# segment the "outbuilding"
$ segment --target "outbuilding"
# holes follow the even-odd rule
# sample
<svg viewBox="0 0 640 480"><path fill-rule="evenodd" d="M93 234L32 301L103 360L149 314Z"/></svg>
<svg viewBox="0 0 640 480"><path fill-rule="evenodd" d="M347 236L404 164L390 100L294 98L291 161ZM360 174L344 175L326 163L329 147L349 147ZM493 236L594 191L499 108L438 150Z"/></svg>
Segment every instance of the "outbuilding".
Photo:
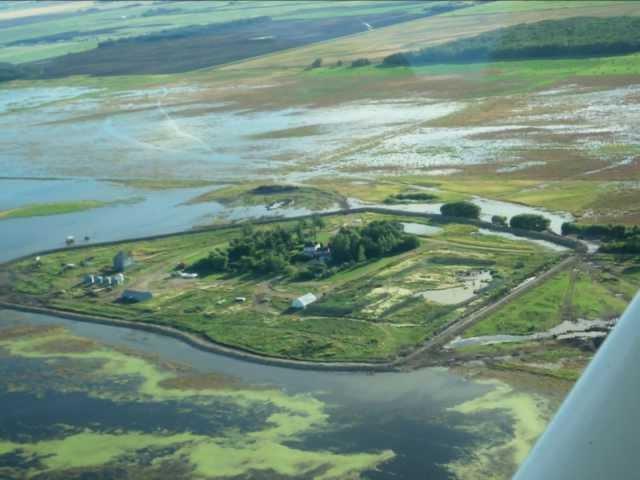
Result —
<svg viewBox="0 0 640 480"><path fill-rule="evenodd" d="M305 309L309 305L317 301L317 297L311 293L307 293L297 298L292 301L291 307L295 309Z"/></svg>
<svg viewBox="0 0 640 480"><path fill-rule="evenodd" d="M151 292L147 291L125 290L120 297L122 301L129 302L142 302L148 300L150 300L153 296Z"/></svg>
<svg viewBox="0 0 640 480"><path fill-rule="evenodd" d="M124 272L129 266L133 265L134 261L132 257L129 253L123 251L119 251L113 259L113 267L116 272Z"/></svg>

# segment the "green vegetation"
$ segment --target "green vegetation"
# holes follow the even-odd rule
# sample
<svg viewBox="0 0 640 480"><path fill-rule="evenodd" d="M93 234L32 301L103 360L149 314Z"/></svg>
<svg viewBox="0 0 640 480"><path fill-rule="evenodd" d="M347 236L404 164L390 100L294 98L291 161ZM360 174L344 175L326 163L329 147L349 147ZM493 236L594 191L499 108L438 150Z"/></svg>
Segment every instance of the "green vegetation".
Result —
<svg viewBox="0 0 640 480"><path fill-rule="evenodd" d="M129 187L150 190L166 190L171 189L194 188L209 186L214 185L216 182L208 180L189 179L167 178L148 178L150 179L141 178L137 179L107 179L106 181L113 183L121 184Z"/></svg>
<svg viewBox="0 0 640 480"><path fill-rule="evenodd" d="M506 227L508 224L507 220L508 220L506 216L497 215L493 215L491 219L491 223L499 226Z"/></svg>
<svg viewBox="0 0 640 480"><path fill-rule="evenodd" d="M396 223L416 219L368 213L323 217L323 223L301 225L292 219L251 227L231 227L150 241L69 250L42 256L39 262L29 258L9 266L10 276L0 275L0 296L19 303L28 302L59 309L114 318L168 325L217 341L261 353L285 358L340 361L357 360L388 360L407 352L468 310L470 303L442 304L427 299L424 292L464 286L468 276L490 268L492 281L472 298L472 304L486 301L499 292L516 284L557 259L555 254L534 244L474 235L475 227L447 224L439 236L418 238L402 234ZM113 256L120 250L131 251L136 263L125 272L125 286L113 288L89 287L82 284L83 275L110 273ZM332 246L332 254L339 252L328 278L323 262L296 260L291 257L310 238ZM197 265L202 261L211 263L210 271L196 279L173 278L172 272L183 265ZM136 304L125 304L118 301L123 288L152 291L153 299ZM290 312L292 299L309 292L313 293L320 299L302 312ZM272 256L285 258L284 274L275 273L283 266L279 261L264 260ZM282 253L290 241L295 252ZM408 238L413 242L411 250L403 250Z"/></svg>
<svg viewBox="0 0 640 480"><path fill-rule="evenodd" d="M43 59L94 48L98 43L111 40L142 36L167 30L169 24L173 30L198 25L220 24L247 19L247 11L255 12L254 18L258 16L269 17L275 21L286 20L357 18L361 16L400 10L405 15L428 15L419 4L404 4L400 7L395 1L379 2L374 7L367 2L346 4L337 9L333 2L321 1L310 3L283 1L266 2L249 2L209 4L181 2L173 2L169 7L160 7L138 2L100 2L90 7L79 4L77 8L64 11L34 12L30 22L12 21L9 17L4 21L1 39L2 49L0 61L23 62ZM123 26L123 16L126 16L126 27Z"/></svg>
<svg viewBox="0 0 640 480"><path fill-rule="evenodd" d="M140 201L137 197L128 200L116 201L108 201L86 200L70 202L45 203L28 205L4 211L0 211L0 220L14 218L54 215L72 213L110 206L132 203Z"/></svg>
<svg viewBox="0 0 640 480"><path fill-rule="evenodd" d="M351 62L351 68L356 68L365 67L371 65L371 61L367 58L358 58L360 59L356 59Z"/></svg>
<svg viewBox="0 0 640 480"><path fill-rule="evenodd" d="M444 204L440 209L442 215L444 216L464 218L477 219L479 218L481 209L476 205L470 202L465 201L456 202L448 203Z"/></svg>
<svg viewBox="0 0 640 480"><path fill-rule="evenodd" d="M19 437L0 438L0 455L14 455L17 461L1 466L4 478L34 477L63 478L100 475L118 469L118 475L133 478L156 478L169 476L173 479L202 478L245 478L254 475L278 476L282 478L316 478L320 479L357 478L361 472L374 469L395 456L390 450L341 453L303 447L296 443L301 436L317 434L333 427L333 419L326 404L309 394L288 394L278 389L264 386L256 387L219 374L201 374L182 364L176 365L131 351L115 348L74 335L60 327L18 327L0 330L0 343L4 357L23 366L16 372L3 376L3 388L20 379L21 391L34 395L74 394L79 405L92 404L98 398L104 411L117 414L124 401L149 410L150 416L179 402L180 408L175 415L195 415L212 429L201 428L199 432L185 431L174 421L165 422L164 415L154 416L154 429L141 429L137 418L120 418L116 429L108 419L85 423L71 419L69 424L44 424L49 434L44 436L22 428ZM83 351L69 351L65 346L78 344L88 346ZM44 382L40 373L44 370L50 372ZM30 458L39 458L36 462L21 462ZM227 412L221 421L220 410ZM154 460L140 462L142 457Z"/></svg>
<svg viewBox="0 0 640 480"><path fill-rule="evenodd" d="M343 205L345 201L344 197L333 192L307 186L243 184L241 185L230 185L208 192L190 200L190 203L198 203L215 201L231 207L240 206L250 206L265 205L269 208L289 207L304 208L311 210L323 210L333 207L337 204Z"/></svg>
<svg viewBox="0 0 640 480"><path fill-rule="evenodd" d="M534 214L521 214L513 216L510 220L510 224L511 228L525 230L540 231L544 231L548 229L550 224L550 220L542 215Z"/></svg>
<svg viewBox="0 0 640 480"><path fill-rule="evenodd" d="M402 225L396 222L376 221L362 227L343 227L329 242L333 262L338 264L363 262L367 260L371 260L411 250L419 246L419 240L417 236L404 233Z"/></svg>
<svg viewBox="0 0 640 480"><path fill-rule="evenodd" d="M631 226L608 224L609 225L595 224L580 224L565 222L562 226L562 235L576 235L580 238L595 239L601 240L605 242L599 247L599 251L603 253L630 254L635 254L640 253L640 228L636 225Z"/></svg>
<svg viewBox="0 0 640 480"><path fill-rule="evenodd" d="M624 225L614 225L610 224L606 225L598 224L578 224L570 222L565 222L562 226L562 235L576 235L581 238L598 239L607 241L623 239L640 235L640 228L636 226L629 227Z"/></svg>
<svg viewBox="0 0 640 480"><path fill-rule="evenodd" d="M189 270L204 274L219 272L232 272L238 274L247 273L255 275L280 274L291 276L295 271L293 264L304 263L310 259L301 254L303 247L308 244L317 237L318 230L324 226L324 221L319 217L315 217L311 223L304 221L298 222L294 228L285 228L278 226L272 229L255 230L250 224L243 227L241 236L231 240L227 249L211 252L208 257L198 260Z"/></svg>
<svg viewBox="0 0 640 480"><path fill-rule="evenodd" d="M629 254L640 254L640 237L634 237L629 239L621 241L609 242L604 244L599 247L599 252L606 253Z"/></svg>
<svg viewBox="0 0 640 480"><path fill-rule="evenodd" d="M516 60L540 58L555 58L618 55L640 51L640 17L611 17L607 18L589 17L576 17L562 20L548 20L536 23L516 25L481 34L477 36L427 48L416 52L397 53L384 58L383 66L399 66L447 63L483 62L491 60Z"/></svg>
<svg viewBox="0 0 640 480"><path fill-rule="evenodd" d="M407 193L400 193L391 195L384 200L384 204L401 204L410 203L431 202L437 199L437 195L425 192L409 192Z"/></svg>
<svg viewBox="0 0 640 480"><path fill-rule="evenodd" d="M640 285L632 260L623 260L607 256L598 256L593 265L582 264L573 270L558 273L550 279L519 297L471 327L463 334L468 337L499 334L523 335L548 330L565 320L590 319L609 319L622 313Z"/></svg>

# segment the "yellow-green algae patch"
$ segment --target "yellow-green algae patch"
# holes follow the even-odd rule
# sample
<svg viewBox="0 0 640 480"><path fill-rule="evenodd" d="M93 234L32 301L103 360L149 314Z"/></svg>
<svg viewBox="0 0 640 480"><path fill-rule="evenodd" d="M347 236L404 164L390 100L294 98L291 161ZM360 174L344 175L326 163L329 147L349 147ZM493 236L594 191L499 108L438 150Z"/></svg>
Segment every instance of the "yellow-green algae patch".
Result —
<svg viewBox="0 0 640 480"><path fill-rule="evenodd" d="M136 377L140 379L133 393L137 400L158 402L174 400L188 400L194 403L204 404L215 398L223 398L242 408L267 404L275 408L275 412L269 415L261 429L241 435L232 430L218 437L191 434L190 432L151 434L130 431L105 433L90 431L72 434L65 437L33 443L0 443L0 452L19 450L39 459L45 468L52 471L99 466L116 461L136 450L158 447L173 447L172 452L156 459L185 459L199 478L218 478L247 475L256 471L274 472L281 476L294 478L311 475L319 479L358 478L362 471L374 469L395 456L391 451L343 454L326 451L308 451L289 447L284 444L298 439L303 435L330 427L324 403L310 395L287 395L278 389L252 388L235 381L215 381L203 375L203 384L196 384L197 375L187 376L187 381L181 382L175 370L163 368L151 359L95 343L90 344L62 329L27 330L25 335L0 335L0 343L11 355L30 358L40 358L47 361L56 358L72 358L79 364L88 360L97 365L95 375L114 380ZM100 396L97 392L87 391L88 395ZM74 348L64 348L65 344L74 345ZM110 400L119 400L115 394Z"/></svg>
<svg viewBox="0 0 640 480"><path fill-rule="evenodd" d="M21 446L23 450L43 458L42 463L50 470L78 468L101 465L111 462L123 455L137 450L154 447L164 447L192 441L197 437L187 433L164 436L160 435L153 435L135 432L130 432L123 434L107 434L88 431L78 434L69 436L63 439L38 442Z"/></svg>
<svg viewBox="0 0 640 480"><path fill-rule="evenodd" d="M14 451L19 447L19 445L9 442L0 441L0 455L2 455L13 452Z"/></svg>
<svg viewBox="0 0 640 480"><path fill-rule="evenodd" d="M481 382L495 387L483 396L464 402L448 410L468 415L478 413L496 411L506 412L513 420L513 433L509 436L496 432L492 425L476 425L473 430L487 435L482 435L488 439L486 443L472 451L469 457L448 465L449 470L458 478L463 479L469 478L500 479L509 477L526 457L535 442L544 430L549 420L549 406L545 400L540 397L517 391L507 384L497 380L486 380Z"/></svg>
<svg viewBox="0 0 640 480"><path fill-rule="evenodd" d="M263 439L257 441L253 438L247 438L243 436L237 442L213 445L209 444L202 444L195 447L191 454L192 462L197 466L196 473L203 475L212 471L216 471L216 476L225 477L234 477L244 475L250 470L268 470L284 476L296 478L301 475L308 475L314 473L314 478L321 480L356 478L359 473L365 470L373 469L381 463L392 458L394 454L390 451L385 451L379 454L355 454L343 455L325 451L302 451Z"/></svg>

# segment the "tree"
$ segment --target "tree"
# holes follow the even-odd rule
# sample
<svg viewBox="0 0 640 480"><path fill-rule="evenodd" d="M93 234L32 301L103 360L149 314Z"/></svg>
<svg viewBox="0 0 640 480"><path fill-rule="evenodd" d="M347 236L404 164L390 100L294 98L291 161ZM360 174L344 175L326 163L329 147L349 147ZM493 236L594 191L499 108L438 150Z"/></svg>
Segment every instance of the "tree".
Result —
<svg viewBox="0 0 640 480"><path fill-rule="evenodd" d="M352 69L353 68L357 68L370 65L371 61L367 58L358 58L360 59L353 60L351 64Z"/></svg>
<svg viewBox="0 0 640 480"><path fill-rule="evenodd" d="M317 58L311 63L310 68L311 69L320 68L322 65L322 60L321 58Z"/></svg>
<svg viewBox="0 0 640 480"><path fill-rule="evenodd" d="M533 214L520 214L512 217L510 223L511 228L517 229L537 231L544 231L548 229L550 222L547 218L541 215Z"/></svg>
<svg viewBox="0 0 640 480"><path fill-rule="evenodd" d="M494 215L493 215L491 219L492 224L505 227L508 226L508 220L506 216Z"/></svg>
<svg viewBox="0 0 640 480"><path fill-rule="evenodd" d="M226 270L228 265L228 260L227 256L219 252L212 252L208 258L209 265L212 270L218 272L222 272Z"/></svg>
<svg viewBox="0 0 640 480"><path fill-rule="evenodd" d="M470 202L464 201L454 202L444 204L440 209L442 215L444 216L459 217L464 218L479 219L481 209L476 205Z"/></svg>
<svg viewBox="0 0 640 480"><path fill-rule="evenodd" d="M312 226L312 229L314 240L318 241L317 240L317 236L319 231L323 228L324 228L325 224L324 220L319 216L318 215L314 215L311 222Z"/></svg>

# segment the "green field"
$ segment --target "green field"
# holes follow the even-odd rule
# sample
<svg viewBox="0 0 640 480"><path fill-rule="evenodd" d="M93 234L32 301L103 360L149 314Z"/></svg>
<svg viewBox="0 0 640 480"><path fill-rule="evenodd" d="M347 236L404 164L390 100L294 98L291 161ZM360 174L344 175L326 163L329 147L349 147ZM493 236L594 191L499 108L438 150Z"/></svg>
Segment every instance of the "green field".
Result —
<svg viewBox="0 0 640 480"><path fill-rule="evenodd" d="M238 275L227 273L212 274L193 280L172 278L170 274L178 263L192 264L216 248L224 248L230 240L241 235L239 227L115 246L86 248L45 255L38 263L28 259L11 266L3 277L3 297L12 301L35 303L64 310L143 322L172 325L217 341L269 355L287 358L332 361L365 360L388 360L407 352L470 309L475 308L500 291L520 282L532 273L557 261L557 254L528 243L474 235L475 227L448 224L438 235L421 237L418 249L352 266L322 280L296 281L295 277ZM108 274L112 258L118 250L131 251L137 263L126 274L125 288L152 291L153 300L136 304L124 304L117 301L123 288L88 288L81 284L84 274ZM390 215L356 214L327 217L318 239L326 239L343 225L362 225L377 219L404 220ZM491 272L491 279L474 293L448 301L430 299L429 292L456 292L482 270ZM303 311L290 311L291 300L307 292L314 292L320 299ZM290 229L296 223L283 221L279 224ZM265 229L274 227L265 225L256 228Z"/></svg>
<svg viewBox="0 0 640 480"><path fill-rule="evenodd" d="M588 264L581 264L573 270L561 272L539 286L529 291L465 331L464 336L469 337L499 334L527 334L546 331L565 320L587 319L589 320L614 318L622 313L640 285L634 259L618 259L614 257L601 255Z"/></svg>

